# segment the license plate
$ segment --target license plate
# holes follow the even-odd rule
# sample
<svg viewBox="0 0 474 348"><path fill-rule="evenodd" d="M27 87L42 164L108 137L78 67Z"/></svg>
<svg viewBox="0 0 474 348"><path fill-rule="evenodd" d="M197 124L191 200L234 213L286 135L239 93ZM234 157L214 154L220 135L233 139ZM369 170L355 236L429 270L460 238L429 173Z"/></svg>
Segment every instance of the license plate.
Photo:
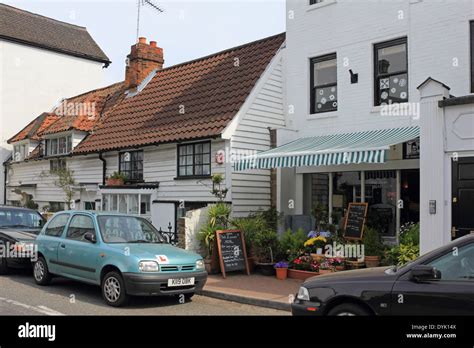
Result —
<svg viewBox="0 0 474 348"><path fill-rule="evenodd" d="M168 286L171 287L185 286L194 285L195 283L195 278L193 277L189 278L182 278L168 279Z"/></svg>

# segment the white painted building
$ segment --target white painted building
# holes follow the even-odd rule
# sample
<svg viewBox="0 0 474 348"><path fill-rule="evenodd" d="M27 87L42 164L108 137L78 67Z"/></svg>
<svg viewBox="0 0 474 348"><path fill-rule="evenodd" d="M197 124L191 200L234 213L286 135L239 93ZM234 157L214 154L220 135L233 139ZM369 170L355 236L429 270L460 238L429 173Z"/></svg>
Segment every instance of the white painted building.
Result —
<svg viewBox="0 0 474 348"><path fill-rule="evenodd" d="M89 92L65 101L74 104L93 99L97 104L92 118L82 115L59 117L53 113L51 121L44 117L25 127L9 142L15 147L28 141L29 153L8 163L8 183L7 202L19 205L21 198L18 190L27 193L41 208L65 209L65 193L55 185L56 176L50 174L50 169L59 162L73 171L76 184L73 200L75 209L93 209L142 215L151 219L155 226L167 231L169 224L174 231L177 216L188 210L203 207L218 200L211 192L213 188L211 175L222 174L224 178L223 186L229 190L225 199L232 204L233 216L245 216L252 212L268 209L272 205L271 178L269 169L246 174L234 171L233 162L240 156L269 149L271 144L269 128L284 128L282 55L285 35L281 34L178 65L163 68L163 51L153 40L148 44L144 38L132 46L124 82ZM126 185L121 186L110 185L106 181L115 171L127 175ZM64 145L57 148L60 137Z"/></svg>
<svg viewBox="0 0 474 348"><path fill-rule="evenodd" d="M440 182L427 172L420 177L419 142L416 138L420 135L420 97L417 87L430 76L450 86L452 95L465 95L471 92L470 21L474 20L474 6L472 1L406 1L287 0L287 39L284 54L287 129L278 131L278 148L257 156L241 165L241 169L256 168L278 168L278 209L288 215L310 216L312 208L319 203L327 207L332 223L340 223L350 202L369 202L369 222L377 228L388 241L395 242L401 224L411 221L416 222L428 208L427 197L420 197L420 181L436 190ZM428 222L421 220L422 249L427 250L439 242L423 245L437 238L430 230ZM438 203L438 211L444 210L443 204ZM421 154L425 150L421 140Z"/></svg>
<svg viewBox="0 0 474 348"><path fill-rule="evenodd" d="M25 11L0 3L0 20L2 24L0 28L0 160L2 164L10 157L12 148L6 141L28 123L43 112L48 111L63 98L83 92L101 86L104 82L103 68L110 63L107 57L93 40L85 28L62 22ZM4 203L4 175L3 166L0 177L0 204Z"/></svg>

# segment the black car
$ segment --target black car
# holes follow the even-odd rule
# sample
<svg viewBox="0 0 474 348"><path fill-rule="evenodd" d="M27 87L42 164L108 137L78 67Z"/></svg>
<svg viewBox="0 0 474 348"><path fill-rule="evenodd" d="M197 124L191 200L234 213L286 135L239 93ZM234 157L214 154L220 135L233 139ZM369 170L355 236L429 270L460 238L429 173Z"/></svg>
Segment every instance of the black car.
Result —
<svg viewBox="0 0 474 348"><path fill-rule="evenodd" d="M292 315L315 315L346 316L369 315L472 315L474 311L474 235L467 235L422 256L416 260L401 267L382 267L340 272L308 278L302 285L292 305Z"/></svg>
<svg viewBox="0 0 474 348"><path fill-rule="evenodd" d="M26 268L31 267L31 259L35 240L46 220L36 211L30 209L7 206L0 205L0 274L6 274L10 268Z"/></svg>

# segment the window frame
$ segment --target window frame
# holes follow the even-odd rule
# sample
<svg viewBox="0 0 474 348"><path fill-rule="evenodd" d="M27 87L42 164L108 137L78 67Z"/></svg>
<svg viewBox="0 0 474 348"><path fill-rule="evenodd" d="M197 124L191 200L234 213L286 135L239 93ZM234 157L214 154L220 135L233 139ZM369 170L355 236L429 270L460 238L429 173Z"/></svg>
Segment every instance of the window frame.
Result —
<svg viewBox="0 0 474 348"><path fill-rule="evenodd" d="M145 182L144 181L144 151L142 150L134 150L132 151L125 151L119 152L119 173L124 174L126 174L127 176L126 182L135 183ZM128 175L131 174L134 172L140 173L140 171L138 170L133 170L132 167L132 163L139 163L137 162L141 162L141 174L139 178L132 178L132 175ZM124 161L121 157L127 153L129 153L131 157L130 156L130 161ZM122 164L126 163L130 163L130 169L128 170L122 170ZM135 154L141 154L141 158L140 160L132 159Z"/></svg>
<svg viewBox="0 0 474 348"><path fill-rule="evenodd" d="M59 170L61 169L66 170L67 168L67 164L65 159L63 158L55 158L50 160L50 172L54 172ZM58 166L55 168L53 167Z"/></svg>
<svg viewBox="0 0 474 348"><path fill-rule="evenodd" d="M380 77L385 78L390 77L395 75L406 74L407 76L407 96L406 101L401 103L405 103L409 101L409 82L410 78L409 73L408 46L408 39L407 36L387 41L376 43L373 46L373 70L374 74L373 78L374 94L373 105L376 107L381 105L381 101L379 104ZM395 46L401 45L405 43L406 50L405 48L406 70L404 71L398 71L381 75L379 75L378 62L378 50Z"/></svg>
<svg viewBox="0 0 474 348"><path fill-rule="evenodd" d="M333 53L327 54L321 56L310 58L310 113L311 115L337 111L339 106L338 97L336 97L336 102L338 103L335 109L330 110L318 111L316 105L316 93L317 89L318 89L336 86L336 96L338 92L337 86L338 88L337 69L337 52ZM331 60L336 60L336 82L322 85L315 86L315 64Z"/></svg>
<svg viewBox="0 0 474 348"><path fill-rule="evenodd" d="M67 234L69 234L69 230L71 227L72 222L73 222L76 217L83 217L88 218L91 220L94 232L93 232L96 239L97 239L97 232L95 227L94 220L91 216L84 214L76 214L72 215L67 224L66 232L64 238L68 240L71 240L80 242L89 243L88 241L82 238L83 239L72 238Z"/></svg>
<svg viewBox="0 0 474 348"><path fill-rule="evenodd" d="M176 178L179 179L207 178L212 177L212 144L210 140L202 141L198 142L178 144L177 147L177 173ZM205 144L209 144L209 152L203 152L200 154L209 156L209 163L207 164L202 163L199 165L203 167L207 165L209 166L209 174L196 174L196 165L195 161L196 151L196 145L203 145ZM192 165L193 173L190 175L180 175L180 167L187 167L190 165L180 165L180 148L190 146L193 145L193 154L192 152L193 161Z"/></svg>
<svg viewBox="0 0 474 348"><path fill-rule="evenodd" d="M72 150L72 135L70 134L62 136L58 137L50 138L45 139L45 148L46 156L60 156L69 154ZM64 140L64 151L66 152L61 152L59 151L60 147L60 144L61 140ZM52 145L54 140L55 144L55 153L52 152L53 147Z"/></svg>
<svg viewBox="0 0 474 348"><path fill-rule="evenodd" d="M474 94L474 20L470 20L472 21L469 21L470 44L470 67L471 71L470 76L471 76L470 87L470 92Z"/></svg>
<svg viewBox="0 0 474 348"><path fill-rule="evenodd" d="M46 227L44 231L44 235L51 237L60 238L62 237L70 220L70 214L66 213L62 213L53 217L50 221ZM51 224L56 220L64 216L67 219L65 224L64 225L61 233L57 235L47 234L49 233L47 233L49 229Z"/></svg>

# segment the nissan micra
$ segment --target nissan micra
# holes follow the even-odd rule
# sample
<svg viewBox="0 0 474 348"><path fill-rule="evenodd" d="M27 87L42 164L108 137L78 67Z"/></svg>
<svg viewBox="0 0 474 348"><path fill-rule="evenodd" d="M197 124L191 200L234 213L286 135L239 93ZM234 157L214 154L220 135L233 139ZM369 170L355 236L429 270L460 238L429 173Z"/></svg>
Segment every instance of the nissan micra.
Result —
<svg viewBox="0 0 474 348"><path fill-rule="evenodd" d="M38 255L33 266L34 281L41 286L49 284L53 276L60 276L91 284L100 285L105 302L112 306L122 306L126 304L130 296L182 295L189 300L197 290L201 290L206 283L207 275L202 257L195 253L178 248L167 243L166 240L154 226L144 218L128 215L86 211L66 211L55 214L46 224L37 238Z"/></svg>

